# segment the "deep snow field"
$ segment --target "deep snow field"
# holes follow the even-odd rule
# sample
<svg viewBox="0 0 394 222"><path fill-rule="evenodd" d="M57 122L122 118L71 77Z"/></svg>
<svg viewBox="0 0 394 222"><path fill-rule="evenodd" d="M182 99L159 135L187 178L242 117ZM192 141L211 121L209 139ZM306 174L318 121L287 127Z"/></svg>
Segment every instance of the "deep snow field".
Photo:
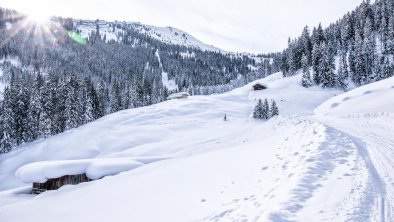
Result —
<svg viewBox="0 0 394 222"><path fill-rule="evenodd" d="M394 221L394 77L346 93L315 87L307 89L300 86L301 75L283 79L280 72L258 81L268 86L267 90L255 92L251 90L253 83L225 94L206 96L194 96L187 99L166 101L152 106L118 112L73 130L23 146L17 150L0 157L0 222L49 221L170 221L390 221ZM92 182L65 186L56 191L49 191L39 195L30 195L31 183L22 183L37 179L42 179L65 168L44 172L28 167L17 172L18 168L29 163L44 161L44 166L51 166L55 160L69 160L86 163L130 162L130 170ZM280 115L264 122L250 117L257 98L275 99L279 107ZM228 121L222 121L226 113ZM101 170L111 171L106 167Z"/></svg>

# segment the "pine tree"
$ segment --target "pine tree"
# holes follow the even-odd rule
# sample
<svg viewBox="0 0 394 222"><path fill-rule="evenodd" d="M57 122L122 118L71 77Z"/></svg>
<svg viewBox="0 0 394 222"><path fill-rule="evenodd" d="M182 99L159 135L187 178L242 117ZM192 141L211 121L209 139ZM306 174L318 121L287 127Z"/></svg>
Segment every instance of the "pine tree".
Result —
<svg viewBox="0 0 394 222"><path fill-rule="evenodd" d="M79 87L77 77L73 74L69 79L67 83L67 96L65 104L65 129L67 130L78 127L83 121L82 122L83 115L81 115L80 105L79 98Z"/></svg>
<svg viewBox="0 0 394 222"><path fill-rule="evenodd" d="M322 86L326 88L334 87L336 84L336 77L334 73L335 68L334 59L334 58L328 46L324 43L323 42L322 48L323 56L321 60L320 66L321 80Z"/></svg>
<svg viewBox="0 0 394 222"><path fill-rule="evenodd" d="M255 105L253 114L253 118L260 119L264 118L263 117L263 103L261 99L259 99L257 104Z"/></svg>
<svg viewBox="0 0 394 222"><path fill-rule="evenodd" d="M112 87L111 100L111 112L116 112L122 110L122 103L121 90L119 84L115 81Z"/></svg>
<svg viewBox="0 0 394 222"><path fill-rule="evenodd" d="M350 52L352 53L349 57L349 62L351 70L353 80L356 84L361 85L365 84L367 79L366 72L365 62L365 58L363 55L363 40L359 30L357 28L355 42L353 50Z"/></svg>
<svg viewBox="0 0 394 222"><path fill-rule="evenodd" d="M102 80L101 82L98 89L98 100L99 106L98 110L99 112L98 117L101 117L105 115L110 112L109 111L108 105L109 97L108 88L106 88L105 84Z"/></svg>
<svg viewBox="0 0 394 222"><path fill-rule="evenodd" d="M43 88L41 92L42 104L42 117L39 123L39 131L41 136L43 137L47 137L53 134L51 128L53 124L52 123L52 116L55 108L53 102L52 104L50 89L50 85L46 84Z"/></svg>
<svg viewBox="0 0 394 222"><path fill-rule="evenodd" d="M15 139L16 132L15 131L15 124L13 110L12 111L11 91L9 87L5 87L4 91L3 108L2 117L1 117L3 125L2 128L3 128L3 132L0 150L0 153L6 153L10 151L11 151L12 147L16 145L17 143Z"/></svg>
<svg viewBox="0 0 394 222"><path fill-rule="evenodd" d="M386 33L387 37L386 36L387 45L386 43L387 51L388 53L393 54L394 52L394 12L391 12L391 16L390 14L388 21L387 34Z"/></svg>
<svg viewBox="0 0 394 222"><path fill-rule="evenodd" d="M42 96L42 90L44 86L45 83L43 77L40 73L37 73L33 88L32 93L29 109L28 120L28 141L32 141L40 137L41 137L42 133L40 130L40 123L42 120L43 110L42 99L41 94Z"/></svg>
<svg viewBox="0 0 394 222"><path fill-rule="evenodd" d="M270 117L273 117L279 115L279 110L276 104L275 100L272 100L270 110Z"/></svg>
<svg viewBox="0 0 394 222"><path fill-rule="evenodd" d="M385 56L381 56L379 65L379 69L377 71L377 79L375 80L382 80L388 78L392 76L392 66L390 64L389 59Z"/></svg>
<svg viewBox="0 0 394 222"><path fill-rule="evenodd" d="M362 79L362 84L371 83L369 82L374 81L375 77L373 75L374 66L375 62L376 46L375 34L373 29L373 25L371 19L367 18L364 28L364 35L363 33L364 40L363 44L362 53L364 57L365 64L365 74L363 75L365 79Z"/></svg>
<svg viewBox="0 0 394 222"><path fill-rule="evenodd" d="M86 93L85 97L86 101L84 111L84 122L87 123L95 120L100 117L100 113L101 113L99 101L97 94L97 93L91 80L90 77L85 79L84 87Z"/></svg>
<svg viewBox="0 0 394 222"><path fill-rule="evenodd" d="M270 117L270 111L269 104L267 99L265 99L264 102L262 109L262 119L268 120Z"/></svg>
<svg viewBox="0 0 394 222"><path fill-rule="evenodd" d="M312 81L310 75L309 61L306 55L304 54L302 57L302 66L303 70L302 81L302 86L307 88L311 86L312 86Z"/></svg>
<svg viewBox="0 0 394 222"><path fill-rule="evenodd" d="M349 77L348 71L348 67L346 59L346 54L342 54L340 57L338 71L338 84L339 88L343 89L345 91L347 90L348 84L348 75Z"/></svg>
<svg viewBox="0 0 394 222"><path fill-rule="evenodd" d="M312 54L312 60L313 76L313 80L318 86L321 82L321 80L320 63L322 59L322 54L320 45L316 44L314 44Z"/></svg>
<svg viewBox="0 0 394 222"><path fill-rule="evenodd" d="M301 36L301 40L302 50L301 54L306 56L308 66L312 65L311 64L312 56L312 43L310 35L309 28L310 27L306 26L303 31Z"/></svg>

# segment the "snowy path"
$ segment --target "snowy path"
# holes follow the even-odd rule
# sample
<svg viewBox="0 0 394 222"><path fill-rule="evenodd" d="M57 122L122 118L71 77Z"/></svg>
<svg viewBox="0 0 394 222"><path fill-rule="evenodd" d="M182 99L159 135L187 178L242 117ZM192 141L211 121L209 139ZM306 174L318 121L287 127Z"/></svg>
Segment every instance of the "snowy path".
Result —
<svg viewBox="0 0 394 222"><path fill-rule="evenodd" d="M374 219L374 221L394 221L394 163L394 118L386 115L378 115L374 117L338 118L329 118L330 125L334 126L342 131L347 133L358 146L359 153L364 159L367 164L371 178L370 189L372 192L365 194L365 198L374 198L374 209L368 209L371 215Z"/></svg>

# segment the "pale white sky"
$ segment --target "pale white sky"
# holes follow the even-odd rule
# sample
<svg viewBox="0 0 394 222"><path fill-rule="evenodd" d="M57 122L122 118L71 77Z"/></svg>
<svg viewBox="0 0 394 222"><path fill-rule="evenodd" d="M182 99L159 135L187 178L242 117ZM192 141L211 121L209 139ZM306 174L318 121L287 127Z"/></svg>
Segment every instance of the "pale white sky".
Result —
<svg viewBox="0 0 394 222"><path fill-rule="evenodd" d="M316 26L320 21L324 26L335 21L348 11L353 9L363 1L361 0L94 0L0 0L0 6L19 10L27 13L32 12L42 14L68 16L77 18L128 21L133 21L156 26L172 26L185 31L204 42L229 51L252 52L258 53L263 52L279 51L286 47L288 36L294 37L299 35L305 25Z"/></svg>

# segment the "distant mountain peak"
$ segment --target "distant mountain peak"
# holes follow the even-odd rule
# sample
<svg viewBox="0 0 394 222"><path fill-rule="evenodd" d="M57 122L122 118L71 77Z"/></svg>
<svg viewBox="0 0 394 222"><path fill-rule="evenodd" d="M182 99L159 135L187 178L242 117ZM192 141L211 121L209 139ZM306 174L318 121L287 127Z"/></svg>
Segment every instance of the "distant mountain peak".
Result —
<svg viewBox="0 0 394 222"><path fill-rule="evenodd" d="M196 38L188 33L177 28L170 26L162 27L158 27L150 25L146 25L139 22L107 22L103 20L79 20L75 23L77 29L81 31L81 35L86 38L91 32L96 30L96 25L99 25L100 30L102 35L106 34L107 40L112 40L110 39L118 40L116 37L119 31L123 31L122 29L112 28L113 24L115 27L120 24L123 25L127 25L142 34L148 35L152 38L160 41L167 44L179 45L189 47L195 48L208 51L227 53L227 52L214 46L206 44Z"/></svg>

